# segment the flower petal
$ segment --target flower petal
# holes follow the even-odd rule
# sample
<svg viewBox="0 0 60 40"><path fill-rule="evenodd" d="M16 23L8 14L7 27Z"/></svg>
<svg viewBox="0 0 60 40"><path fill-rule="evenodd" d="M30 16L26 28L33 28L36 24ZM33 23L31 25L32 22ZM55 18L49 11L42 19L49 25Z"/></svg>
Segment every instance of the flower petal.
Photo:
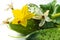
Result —
<svg viewBox="0 0 60 40"><path fill-rule="evenodd" d="M47 17L49 13L49 10L47 10L44 14L45 17Z"/></svg>
<svg viewBox="0 0 60 40"><path fill-rule="evenodd" d="M22 12L18 9L14 10L12 10L13 16L15 17L19 17L23 15L19 14Z"/></svg>
<svg viewBox="0 0 60 40"><path fill-rule="evenodd" d="M42 19L40 23L39 22L39 27L42 27L44 25L45 21L45 19Z"/></svg>
<svg viewBox="0 0 60 40"><path fill-rule="evenodd" d="M14 19L12 23L14 24L18 24L18 23L24 26L25 28L27 24L27 20L32 18L34 15L34 14L28 11L28 6L26 5L24 6L23 7L21 10L17 9L16 10L12 10L14 17Z"/></svg>
<svg viewBox="0 0 60 40"><path fill-rule="evenodd" d="M12 22L12 24L18 24L18 21L20 21L16 18L14 18Z"/></svg>
<svg viewBox="0 0 60 40"><path fill-rule="evenodd" d="M46 16L45 21L49 22L52 21L48 16L47 18Z"/></svg>
<svg viewBox="0 0 60 40"><path fill-rule="evenodd" d="M35 19L39 20L43 17L41 16L34 16L33 19Z"/></svg>

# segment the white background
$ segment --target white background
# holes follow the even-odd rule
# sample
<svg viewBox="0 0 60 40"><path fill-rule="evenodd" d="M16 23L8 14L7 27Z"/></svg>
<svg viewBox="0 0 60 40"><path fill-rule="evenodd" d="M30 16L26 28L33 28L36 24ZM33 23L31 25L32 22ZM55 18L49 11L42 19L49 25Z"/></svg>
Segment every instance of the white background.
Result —
<svg viewBox="0 0 60 40"><path fill-rule="evenodd" d="M3 21L9 17L13 17L12 12L11 14L11 10L6 11L5 9L9 6L7 5L12 3L10 2L13 2L13 5L15 9L19 9L23 7L22 6L28 3L33 3L38 5L41 4L45 4L51 2L53 0L0 0L0 40L26 40L23 38L13 38L7 35L10 35L15 36L19 34L17 33L16 32L11 30L7 28L7 25L3 24L2 25L2 21ZM60 1L58 0L57 0L58 2L56 3L60 3Z"/></svg>

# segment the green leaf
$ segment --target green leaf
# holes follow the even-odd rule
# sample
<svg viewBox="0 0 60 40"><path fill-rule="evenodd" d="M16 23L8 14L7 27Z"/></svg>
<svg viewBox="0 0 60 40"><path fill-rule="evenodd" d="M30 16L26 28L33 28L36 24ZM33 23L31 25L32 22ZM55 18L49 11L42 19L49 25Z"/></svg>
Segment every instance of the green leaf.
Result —
<svg viewBox="0 0 60 40"><path fill-rule="evenodd" d="M60 13L60 5L58 4L57 4L54 9L53 13L54 14L50 15L56 17L54 15L58 13Z"/></svg>
<svg viewBox="0 0 60 40"><path fill-rule="evenodd" d="M50 10L49 15L50 18L52 18L53 22L56 23L60 24L60 5L58 4L56 4L56 0L54 0L54 1L45 5L40 5L41 8L44 13L46 10Z"/></svg>
<svg viewBox="0 0 60 40"><path fill-rule="evenodd" d="M60 25L55 25L59 28L60 28Z"/></svg>
<svg viewBox="0 0 60 40"><path fill-rule="evenodd" d="M26 35L37 30L38 30L38 21L36 22L32 19L30 20L28 20L28 22L27 27L25 27L19 24L14 24L10 23L9 25L11 29L22 34Z"/></svg>
<svg viewBox="0 0 60 40"><path fill-rule="evenodd" d="M60 40L60 28L52 28L48 29L45 29L36 31L30 34L26 39L27 40Z"/></svg>
<svg viewBox="0 0 60 40"><path fill-rule="evenodd" d="M54 23L60 24L60 16L57 16L52 19Z"/></svg>
<svg viewBox="0 0 60 40"><path fill-rule="evenodd" d="M52 15L51 16L51 17L53 21L54 22L58 24L60 24L60 5L56 5L56 7Z"/></svg>
<svg viewBox="0 0 60 40"><path fill-rule="evenodd" d="M56 24L52 22L45 22L45 24L40 28L43 29L54 28L56 27Z"/></svg>
<svg viewBox="0 0 60 40"><path fill-rule="evenodd" d="M48 10L50 11L49 14L50 17L53 12L56 4L56 0L53 0L53 1L47 4L42 4L44 5L41 4L40 6L43 12L43 13L47 11L45 10Z"/></svg>

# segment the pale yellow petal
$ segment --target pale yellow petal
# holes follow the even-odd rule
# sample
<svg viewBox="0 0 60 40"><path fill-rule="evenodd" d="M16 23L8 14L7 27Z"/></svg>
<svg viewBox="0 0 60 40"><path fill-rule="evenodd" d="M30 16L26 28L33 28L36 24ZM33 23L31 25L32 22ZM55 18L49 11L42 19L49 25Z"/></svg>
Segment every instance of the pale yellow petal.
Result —
<svg viewBox="0 0 60 40"><path fill-rule="evenodd" d="M49 10L47 10L44 14L45 17L47 17L49 13Z"/></svg>

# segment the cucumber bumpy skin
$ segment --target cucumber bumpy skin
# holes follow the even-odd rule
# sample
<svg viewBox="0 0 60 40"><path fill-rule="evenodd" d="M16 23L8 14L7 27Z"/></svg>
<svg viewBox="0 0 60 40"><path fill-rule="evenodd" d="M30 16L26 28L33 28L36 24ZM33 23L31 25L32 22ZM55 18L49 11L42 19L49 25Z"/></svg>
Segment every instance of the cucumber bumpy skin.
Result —
<svg viewBox="0 0 60 40"><path fill-rule="evenodd" d="M48 29L44 29L36 31L29 35L26 39L27 40L60 40L60 28L52 28Z"/></svg>

